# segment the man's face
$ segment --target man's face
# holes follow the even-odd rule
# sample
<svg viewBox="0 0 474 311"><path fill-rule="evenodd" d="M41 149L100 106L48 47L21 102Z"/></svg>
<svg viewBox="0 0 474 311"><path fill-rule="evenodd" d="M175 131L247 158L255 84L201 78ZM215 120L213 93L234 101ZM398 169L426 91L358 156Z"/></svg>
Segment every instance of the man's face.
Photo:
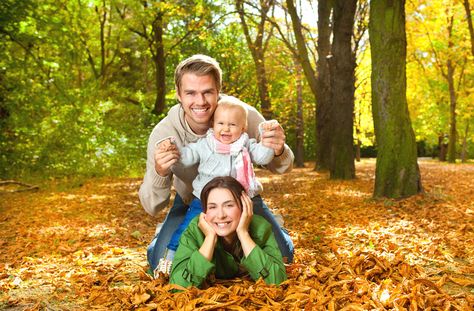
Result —
<svg viewBox="0 0 474 311"><path fill-rule="evenodd" d="M245 116L240 109L236 108L218 106L215 112L213 125L214 135L216 139L225 144L230 144L238 140L243 132L245 131Z"/></svg>
<svg viewBox="0 0 474 311"><path fill-rule="evenodd" d="M180 90L177 96L184 110L186 120L193 131L197 134L204 134L210 126L210 120L217 106L218 94L216 83L211 75L198 76L198 75L191 73L185 73L181 79Z"/></svg>

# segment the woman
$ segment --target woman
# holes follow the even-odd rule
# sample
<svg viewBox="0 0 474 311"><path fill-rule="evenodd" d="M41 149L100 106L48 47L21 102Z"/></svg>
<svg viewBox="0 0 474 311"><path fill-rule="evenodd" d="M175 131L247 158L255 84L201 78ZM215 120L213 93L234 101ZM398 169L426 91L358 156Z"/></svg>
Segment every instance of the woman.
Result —
<svg viewBox="0 0 474 311"><path fill-rule="evenodd" d="M253 214L253 207L252 202L239 182L230 176L213 178L203 189L201 193L201 199L204 213L193 219L182 236L174 259L170 277L170 283L186 287L193 286L200 287L205 280L212 274L217 278L225 279L243 275L249 273L252 279L256 280L262 277L267 284L279 284L286 279L286 272L282 257L270 225L263 217Z"/></svg>

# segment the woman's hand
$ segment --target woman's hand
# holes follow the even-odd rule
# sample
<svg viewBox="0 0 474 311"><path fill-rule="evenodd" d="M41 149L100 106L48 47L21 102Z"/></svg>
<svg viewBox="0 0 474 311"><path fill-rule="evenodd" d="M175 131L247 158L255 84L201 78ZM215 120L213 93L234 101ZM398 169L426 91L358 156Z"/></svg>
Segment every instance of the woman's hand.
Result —
<svg viewBox="0 0 474 311"><path fill-rule="evenodd" d="M198 226L205 236L205 237L204 241L199 250L200 253L209 261L211 261L213 256L215 246L217 242L217 235L215 231L209 224L206 220L205 218L205 214L201 213L199 217L199 219Z"/></svg>
<svg viewBox="0 0 474 311"><path fill-rule="evenodd" d="M240 220L238 226L236 230L237 234L248 233L248 228L251 222L253 215L253 203L249 196L244 192L243 191L241 196L242 208L242 212Z"/></svg>
<svg viewBox="0 0 474 311"><path fill-rule="evenodd" d="M244 192L243 192L241 196L242 208L242 212L240 220L237 229L236 228L238 238L241 242L243 253L247 257L256 245L250 235L249 230L249 226L251 222L253 215L253 203L249 196Z"/></svg>
<svg viewBox="0 0 474 311"><path fill-rule="evenodd" d="M205 236L205 237L210 236L217 236L217 234L213 228L211 226L206 220L205 215L206 217L206 214L201 212L199 218L198 226Z"/></svg>

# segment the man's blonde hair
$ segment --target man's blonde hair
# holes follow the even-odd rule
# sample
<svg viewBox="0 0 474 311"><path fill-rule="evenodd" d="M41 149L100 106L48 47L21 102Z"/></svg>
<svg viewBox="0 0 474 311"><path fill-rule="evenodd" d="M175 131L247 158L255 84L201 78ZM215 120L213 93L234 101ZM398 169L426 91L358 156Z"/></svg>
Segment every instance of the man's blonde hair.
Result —
<svg viewBox="0 0 474 311"><path fill-rule="evenodd" d="M211 75L213 78L216 85L217 91L220 92L222 85L222 71L220 67L218 62L213 58L206 55L200 54L196 54L184 60L176 67L175 74L175 87L178 94L180 93L181 82L182 78L185 73L192 73L199 76Z"/></svg>
<svg viewBox="0 0 474 311"><path fill-rule="evenodd" d="M239 111L242 115L244 119L245 128L247 129L248 110L245 106L245 103L244 103L235 97L226 95L221 97L218 103L216 110L220 108L223 109L235 109Z"/></svg>

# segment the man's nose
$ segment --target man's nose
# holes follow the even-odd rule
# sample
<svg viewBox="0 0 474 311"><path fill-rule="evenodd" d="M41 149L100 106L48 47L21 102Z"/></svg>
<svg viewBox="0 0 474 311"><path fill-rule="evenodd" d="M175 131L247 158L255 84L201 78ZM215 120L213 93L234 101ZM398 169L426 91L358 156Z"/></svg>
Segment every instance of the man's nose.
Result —
<svg viewBox="0 0 474 311"><path fill-rule="evenodd" d="M197 99L196 101L198 102L196 103L201 105L206 103L206 99L205 94L198 94Z"/></svg>

